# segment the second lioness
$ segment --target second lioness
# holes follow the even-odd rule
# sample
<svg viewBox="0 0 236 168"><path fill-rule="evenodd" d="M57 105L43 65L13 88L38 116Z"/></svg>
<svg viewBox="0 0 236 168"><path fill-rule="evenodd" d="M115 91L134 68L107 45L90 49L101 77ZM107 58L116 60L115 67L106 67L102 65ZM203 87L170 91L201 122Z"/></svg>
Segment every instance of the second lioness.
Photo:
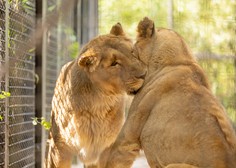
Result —
<svg viewBox="0 0 236 168"><path fill-rule="evenodd" d="M109 147L115 140L124 122L124 97L126 92L131 93L136 91L142 86L144 79L145 69L142 65L132 54L132 43L130 39L126 37L120 24L116 24L111 30L110 34L100 36L90 41L83 49L79 57L73 61L66 64L62 69L58 78L52 103L52 111L51 115L52 127L49 132L48 147L46 159L45 163L45 167L50 168L54 167L61 168L69 168L71 164L72 156L76 154L86 166L93 166L102 167L105 158Z"/></svg>
<svg viewBox="0 0 236 168"><path fill-rule="evenodd" d="M236 135L224 109L212 93L209 86L207 79L202 69L196 62L183 38L172 30L161 28L155 29L153 21L145 17L138 25L138 33L137 42L135 43L134 52L147 66L148 70L143 87L136 95L131 105L127 119L113 147L114 147L112 154L109 159L107 167L112 168L130 168L134 159L137 155L141 147L144 151L150 167L155 168L236 168Z"/></svg>

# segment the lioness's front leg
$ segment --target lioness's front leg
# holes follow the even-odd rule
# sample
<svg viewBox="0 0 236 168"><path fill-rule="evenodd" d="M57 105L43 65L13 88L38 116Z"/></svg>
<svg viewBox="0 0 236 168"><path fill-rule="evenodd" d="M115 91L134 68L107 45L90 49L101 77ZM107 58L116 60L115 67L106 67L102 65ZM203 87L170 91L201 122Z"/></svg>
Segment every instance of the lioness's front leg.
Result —
<svg viewBox="0 0 236 168"><path fill-rule="evenodd" d="M153 93L150 92L144 92L144 93L137 95L134 99L130 108L128 116L126 121L115 143L112 148L111 154L108 160L107 164L107 168L127 168L131 167L135 159L139 154L141 147L140 141L139 141L142 130L145 124L154 105L148 98L149 95ZM142 102L139 101L142 100Z"/></svg>
<svg viewBox="0 0 236 168"><path fill-rule="evenodd" d="M121 142L115 143L112 149L112 151L109 158L107 162L107 164L106 168L130 168L132 165L135 159L139 154L140 147L139 143L134 141L132 142L126 141L123 139L121 140L124 142Z"/></svg>
<svg viewBox="0 0 236 168"><path fill-rule="evenodd" d="M50 140L47 145L48 145L46 153L46 158L44 167L47 168L70 168L71 166L72 156L70 152L67 152L69 151L65 149L65 145L59 144L54 143L53 140Z"/></svg>

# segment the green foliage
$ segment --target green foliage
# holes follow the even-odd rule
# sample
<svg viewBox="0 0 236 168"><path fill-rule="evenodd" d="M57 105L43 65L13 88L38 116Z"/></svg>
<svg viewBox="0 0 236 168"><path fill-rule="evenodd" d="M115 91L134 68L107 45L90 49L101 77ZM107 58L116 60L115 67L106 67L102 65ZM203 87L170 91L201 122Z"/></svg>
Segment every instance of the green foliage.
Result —
<svg viewBox="0 0 236 168"><path fill-rule="evenodd" d="M111 1L104 0L100 0L99 3L99 11L100 17L99 22L100 26L99 27L99 31L101 34L105 34L110 31L111 26L119 22L120 22L124 28L127 34L133 37L135 37L137 24L144 16L148 16L151 18L161 18L165 17L166 13L165 7L167 2L168 1L162 1L160 4L158 1L142 0L136 1L118 0L120 1L114 0L109 0ZM166 20L160 19L159 22L155 22L157 26L166 26Z"/></svg>
<svg viewBox="0 0 236 168"><path fill-rule="evenodd" d="M51 123L47 121L46 120L44 117L39 118L35 117L31 119L34 119L32 120L32 124L35 125L39 124L45 128L47 130L49 130L51 127Z"/></svg>
<svg viewBox="0 0 236 168"><path fill-rule="evenodd" d="M207 60L200 60L200 64L206 72L211 84L214 94L218 97L225 107L231 119L236 123L236 61L231 58L227 59L227 56L236 56L236 0L226 0L222 1L218 0L207 1L185 0L180 0L176 1L172 0L173 4L173 29L183 36L193 52L193 54L206 53L219 56L219 58L214 58ZM139 21L146 16L154 20L156 27L168 27L167 19L170 14L168 11L168 1L160 0L162 1L154 0L142 0L138 1L116 0L100 0L99 7L99 30L100 34L104 34L108 32L113 24L120 22L123 26L128 35L129 35L135 39L137 26Z"/></svg>
<svg viewBox="0 0 236 168"><path fill-rule="evenodd" d="M233 60L227 59L229 60L200 60L199 62L205 71L209 79L213 93L218 97L223 104L226 109L226 110L230 117L235 123L236 121L236 114L235 112L236 106L235 102L236 98L236 93L234 92L235 88L235 84L234 80L235 76L235 69Z"/></svg>
<svg viewBox="0 0 236 168"><path fill-rule="evenodd" d="M70 53L71 58L76 58L78 56L79 50L79 43L78 42L74 42L70 44L68 48Z"/></svg>
<svg viewBox="0 0 236 168"><path fill-rule="evenodd" d="M75 58L78 56L80 47L79 42L77 40L73 30L71 29L72 28L67 26L69 25L63 25L65 24L61 25L60 32L61 30L63 40L62 42L62 46L69 46L67 47L63 47L62 52L62 57L66 57Z"/></svg>
<svg viewBox="0 0 236 168"><path fill-rule="evenodd" d="M11 96L10 92L1 91L0 94L0 99L4 99ZM2 120L4 119L2 115L0 115L0 121L4 121ZM0 108L1 110L1 106Z"/></svg>
<svg viewBox="0 0 236 168"><path fill-rule="evenodd" d="M201 52L206 51L211 53L215 53L227 55L232 55L232 47L236 51L235 47L236 7L236 1L228 0L220 1L216 0L212 1L181 0L179 1L173 1L173 21L174 29L181 34L190 45L194 52ZM99 12L100 16L99 23L99 31L102 35L110 31L111 26L117 22L121 22L126 32L134 38L136 35L136 28L139 21L145 16L147 16L154 20L156 27L168 27L167 21L168 13L168 1L146 0L135 1L119 0L120 1L114 0L99 0Z"/></svg>

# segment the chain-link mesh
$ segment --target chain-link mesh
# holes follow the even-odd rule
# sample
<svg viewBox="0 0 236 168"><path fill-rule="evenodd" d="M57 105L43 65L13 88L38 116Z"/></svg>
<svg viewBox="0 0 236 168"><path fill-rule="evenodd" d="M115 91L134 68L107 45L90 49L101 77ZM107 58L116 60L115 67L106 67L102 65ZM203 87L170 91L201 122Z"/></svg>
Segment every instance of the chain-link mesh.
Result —
<svg viewBox="0 0 236 168"><path fill-rule="evenodd" d="M22 1L16 0L0 0L0 92L5 91L12 95L8 98L0 98L0 167L9 167L13 168L24 167L35 167L35 129L31 118L35 116L35 75L35 50L32 36L35 32L35 5L36 0L26 0ZM71 1L71 9L66 8L59 13L61 16L52 21L54 26L50 26L45 33L37 32L36 35L42 36L42 58L43 62L42 73L43 75L41 80L42 86L42 117L46 117L46 120L50 120L51 106L51 102L57 77L62 65L70 60L77 55L78 44L74 30L74 5L80 1ZM42 18L47 20L47 17L58 9L61 2L60 0L49 0L47 1L37 2L43 4L43 10L46 15ZM47 132L43 128L44 132L42 136L46 142Z"/></svg>
<svg viewBox="0 0 236 168"><path fill-rule="evenodd" d="M9 122L9 167L15 168L22 167L34 167L34 147L34 127L32 124L32 117L34 117L35 111L35 96L34 92L35 86L35 77L34 73L35 63L34 46L29 46L31 45L30 41L31 36L34 31L35 27L35 2L32 0L24 1L11 1L9 9L9 54L9 91L11 95L9 99L9 110L8 114Z"/></svg>
<svg viewBox="0 0 236 168"><path fill-rule="evenodd" d="M27 167L34 167L35 158L34 151L35 146L34 133L34 127L32 124L32 118L35 114L35 79L34 81L35 76L34 72L35 66L35 60L34 49L30 40L31 36L35 29L35 4L34 0L22 1L2 1L0 3L0 28L1 32L0 51L1 75L0 73L1 81L1 91L10 91L11 97L0 100L1 110L0 114L3 118L3 122L0 119L0 167L8 167L12 168Z"/></svg>
<svg viewBox="0 0 236 168"><path fill-rule="evenodd" d="M5 1L0 1L0 68L1 66L0 73L0 91L5 90L5 81L3 77L4 75L4 67L3 69L5 62ZM2 167L4 166L5 148L5 123L4 119L5 115L5 103L4 99L0 99L0 117L1 115L0 124L0 167Z"/></svg>

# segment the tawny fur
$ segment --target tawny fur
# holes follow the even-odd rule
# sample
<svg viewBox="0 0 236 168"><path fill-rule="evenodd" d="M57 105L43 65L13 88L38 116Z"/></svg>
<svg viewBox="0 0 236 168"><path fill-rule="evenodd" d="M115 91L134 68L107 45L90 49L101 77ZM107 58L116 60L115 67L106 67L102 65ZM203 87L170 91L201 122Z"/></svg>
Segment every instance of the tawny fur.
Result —
<svg viewBox="0 0 236 168"><path fill-rule="evenodd" d="M172 30L166 29L155 29L152 20L145 18L138 24L138 32L137 41L134 46L134 52L137 57L146 64L148 70L143 87L134 98L129 111L128 117L112 149L112 153L108 160L107 168L127 168L131 166L140 149L143 149L147 158L150 167L155 168L236 168L236 136L230 121L223 107L211 92L207 79L202 69L196 62L182 37Z"/></svg>
<svg viewBox="0 0 236 168"><path fill-rule="evenodd" d="M77 155L82 162L88 167L104 167L109 152L109 148L116 138L124 122L124 103L126 92L130 93L136 91L142 86L146 70L139 60L132 55L132 43L130 39L126 37L120 24L118 23L112 27L110 34L100 36L90 41L83 49L79 57L73 61L66 64L61 71L57 81L52 102L52 110L51 117L52 127L49 132L49 138L47 144L47 151L45 163L45 167L50 168L54 167L59 168L69 168L71 164L72 155Z"/></svg>

